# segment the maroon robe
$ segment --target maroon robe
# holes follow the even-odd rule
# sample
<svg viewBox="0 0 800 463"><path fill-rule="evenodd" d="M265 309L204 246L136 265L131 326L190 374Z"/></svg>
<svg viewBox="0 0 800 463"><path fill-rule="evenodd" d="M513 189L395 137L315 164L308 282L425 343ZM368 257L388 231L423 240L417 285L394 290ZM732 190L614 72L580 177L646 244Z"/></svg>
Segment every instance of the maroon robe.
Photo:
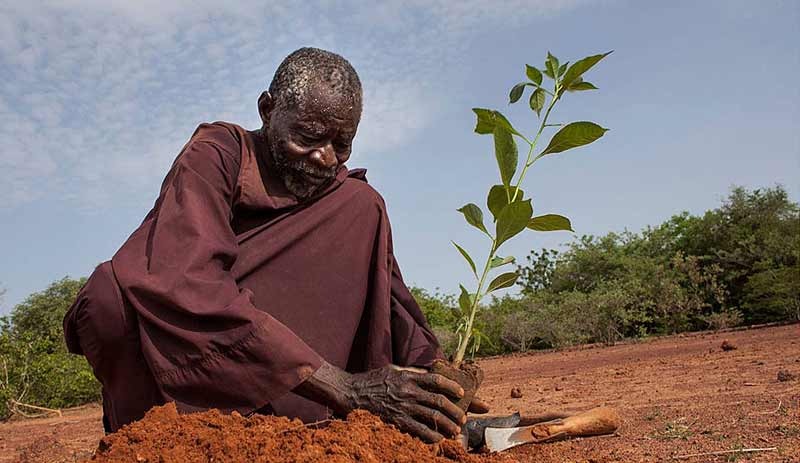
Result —
<svg viewBox="0 0 800 463"><path fill-rule="evenodd" d="M349 171L341 165L334 182L312 200L298 204L271 168L271 162L256 155L255 139L240 127L227 123L201 124L175 161L162 186L160 195L146 219L112 258L96 269L65 318L65 334L70 351L86 355L103 387L104 412L112 430L141 417L150 406L173 400L183 412L213 408L245 414L260 410L312 421L328 417L326 408L289 392L316 371L323 360L354 373L390 364L427 367L442 351L403 280L392 250L391 233L385 205L379 194L366 183L363 170Z"/></svg>

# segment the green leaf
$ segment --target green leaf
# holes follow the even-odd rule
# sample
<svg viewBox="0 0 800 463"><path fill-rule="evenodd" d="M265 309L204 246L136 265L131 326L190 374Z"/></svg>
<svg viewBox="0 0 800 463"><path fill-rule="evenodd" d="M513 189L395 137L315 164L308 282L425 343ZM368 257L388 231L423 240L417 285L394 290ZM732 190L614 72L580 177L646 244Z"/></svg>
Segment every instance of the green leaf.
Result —
<svg viewBox="0 0 800 463"><path fill-rule="evenodd" d="M542 73L536 68L532 66L526 64L526 74L529 79L537 85L541 85L542 81Z"/></svg>
<svg viewBox="0 0 800 463"><path fill-rule="evenodd" d="M481 210L478 206L473 203L469 203L457 210L462 213L469 224L477 228L487 234L489 234L483 223L483 215Z"/></svg>
<svg viewBox="0 0 800 463"><path fill-rule="evenodd" d="M562 152L573 148L589 144L600 138L608 129L602 127L592 122L584 121L569 123L560 129L553 137L547 147L538 157L549 154Z"/></svg>
<svg viewBox="0 0 800 463"><path fill-rule="evenodd" d="M556 78L559 67L559 60L553 55L548 51L547 57L545 62L546 70L546 74L550 77L554 79Z"/></svg>
<svg viewBox="0 0 800 463"><path fill-rule="evenodd" d="M474 328L473 331L472 346L470 352L471 352L471 356L474 360L475 353L476 354L480 347L481 337L476 335Z"/></svg>
<svg viewBox="0 0 800 463"><path fill-rule="evenodd" d="M481 108L472 108L473 112L477 115L477 122L474 131L480 134L488 134L492 133L495 125L495 118L492 110L485 109Z"/></svg>
<svg viewBox="0 0 800 463"><path fill-rule="evenodd" d="M509 104L512 104L518 101L521 97L524 91L524 89L527 84L523 82L515 85L511 90L509 96Z"/></svg>
<svg viewBox="0 0 800 463"><path fill-rule="evenodd" d="M480 134L491 134L496 126L500 125L504 127L513 134L522 136L500 112L492 110L480 108L472 108L477 117L477 122L474 131Z"/></svg>
<svg viewBox="0 0 800 463"><path fill-rule="evenodd" d="M494 348L496 348L496 346L489 337L477 328L473 328L473 341L471 349L471 355L474 357L477 352L480 348L483 341L487 343Z"/></svg>
<svg viewBox="0 0 800 463"><path fill-rule="evenodd" d="M509 195L505 185L493 185L491 188L487 197L487 206L496 221L499 213L508 203Z"/></svg>
<svg viewBox="0 0 800 463"><path fill-rule="evenodd" d="M510 263L514 263L516 259L512 256L505 257L505 258L497 256L497 257L492 258L491 262L490 263L490 268L496 268Z"/></svg>
<svg viewBox="0 0 800 463"><path fill-rule="evenodd" d="M493 133L494 137L495 154L503 184L508 188L517 168L518 160L518 151L516 143L513 138L512 133L508 129L501 124L496 125Z"/></svg>
<svg viewBox="0 0 800 463"><path fill-rule="evenodd" d="M531 95L529 102L531 109L537 113L538 117L545 103L546 97L545 90L541 88L537 88Z"/></svg>
<svg viewBox="0 0 800 463"><path fill-rule="evenodd" d="M470 266L472 270L474 275L478 278L477 273L476 266L473 260L467 252L467 251L463 249L463 248L453 241L451 241L452 243L466 260Z"/></svg>
<svg viewBox="0 0 800 463"><path fill-rule="evenodd" d="M527 200L518 200L507 205L499 214L497 218L496 229L496 240L495 249L499 248L501 244L525 229L532 215L533 211L530 198Z"/></svg>
<svg viewBox="0 0 800 463"><path fill-rule="evenodd" d="M487 292L491 292L500 289L511 287L516 281L519 275L515 272L508 272L500 275L493 280L489 285Z"/></svg>
<svg viewBox="0 0 800 463"><path fill-rule="evenodd" d="M566 72L562 80L563 87L568 88L575 80L575 79L581 76L592 67L605 57L614 51L613 50L606 53L587 57L580 60L571 65Z"/></svg>
<svg viewBox="0 0 800 463"><path fill-rule="evenodd" d="M509 202L509 197L513 195L515 189L511 188L508 194L505 185L494 185L490 190L487 199L487 206L492 214L496 223L496 221L498 216L503 209ZM516 196L520 199L524 197L524 192L521 188Z"/></svg>
<svg viewBox="0 0 800 463"><path fill-rule="evenodd" d="M566 90L571 92L578 91L595 90L598 88L591 83L584 81L579 81L581 82L576 82L570 85Z"/></svg>
<svg viewBox="0 0 800 463"><path fill-rule="evenodd" d="M458 300L461 311L468 316L470 313L473 297L466 289L463 285L459 285L461 292Z"/></svg>
<svg viewBox="0 0 800 463"><path fill-rule="evenodd" d="M574 232L569 219L563 216L555 214L546 214L544 215L538 216L531 218L527 226L530 229L537 231L569 231Z"/></svg>
<svg viewBox="0 0 800 463"><path fill-rule="evenodd" d="M521 134L515 129L507 118L503 114L498 111L494 111L494 115L496 123L496 126L501 126L508 130L510 133L521 136Z"/></svg>
<svg viewBox="0 0 800 463"><path fill-rule="evenodd" d="M558 68L558 75L559 77L563 75L567 69L569 62L567 62L563 64Z"/></svg>

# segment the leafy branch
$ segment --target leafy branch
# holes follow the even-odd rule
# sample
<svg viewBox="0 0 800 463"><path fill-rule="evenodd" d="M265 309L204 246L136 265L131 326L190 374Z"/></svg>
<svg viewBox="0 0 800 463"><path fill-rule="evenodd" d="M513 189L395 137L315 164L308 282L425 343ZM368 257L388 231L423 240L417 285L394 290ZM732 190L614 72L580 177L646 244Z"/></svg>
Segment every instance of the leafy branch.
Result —
<svg viewBox="0 0 800 463"><path fill-rule="evenodd" d="M589 144L600 138L608 130L592 122L548 123L552 110L566 93L598 89L592 84L583 80L583 74L612 52L587 57L572 64L560 62L555 56L548 52L543 70L527 64L525 70L527 80L513 86L509 95L509 105L518 102L528 87L532 88L528 105L540 120L539 128L530 139L515 129L508 119L498 111L480 108L472 108L477 118L475 133L492 135L501 183L490 188L487 199L487 207L492 215L495 229L493 234L485 227L482 209L472 202L458 209L463 215L468 224L478 229L491 240L490 250L480 275L474 260L464 248L453 242L455 247L468 263L478 283L475 292L470 292L461 284L459 302L461 317L457 330L459 341L453 361L456 366L462 362L469 347L474 355L485 337L475 327L475 317L483 297L495 291L513 286L519 275L515 272L505 272L495 277L487 284L490 272L515 261L514 257L501 257L496 253L503 244L526 229L537 231L573 230L569 218L555 214L534 216L531 198L526 199L521 185L530 167L542 157ZM560 127L543 150L535 155L539 141L544 131L551 127ZM527 144L527 154L521 171L514 182L519 163L519 153L516 138ZM544 76L552 80L552 89L542 87Z"/></svg>

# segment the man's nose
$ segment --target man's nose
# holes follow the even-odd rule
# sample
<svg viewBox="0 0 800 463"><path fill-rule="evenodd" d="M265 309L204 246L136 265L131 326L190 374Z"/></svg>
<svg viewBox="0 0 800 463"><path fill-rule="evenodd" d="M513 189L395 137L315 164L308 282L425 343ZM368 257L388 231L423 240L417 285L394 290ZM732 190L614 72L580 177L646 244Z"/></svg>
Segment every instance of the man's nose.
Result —
<svg viewBox="0 0 800 463"><path fill-rule="evenodd" d="M337 166L338 163L332 143L329 142L318 148L314 149L310 155L310 159L313 164L325 169L331 169Z"/></svg>

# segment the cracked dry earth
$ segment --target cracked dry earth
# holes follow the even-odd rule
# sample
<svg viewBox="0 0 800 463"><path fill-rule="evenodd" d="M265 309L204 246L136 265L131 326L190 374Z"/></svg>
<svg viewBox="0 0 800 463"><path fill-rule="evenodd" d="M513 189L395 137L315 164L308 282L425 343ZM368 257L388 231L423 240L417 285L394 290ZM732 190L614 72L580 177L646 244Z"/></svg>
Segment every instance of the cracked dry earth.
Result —
<svg viewBox="0 0 800 463"><path fill-rule="evenodd" d="M580 348L485 359L480 362L487 375L480 392L498 414L519 410L530 415L556 411L576 412L600 405L616 407L625 422L616 435L513 448L499 461L542 462L606 462L709 461L800 462L800 324L722 333L698 333L607 347ZM65 411L62 417L0 423L0 462L75 462L91 458L103 436L100 407L94 405ZM408 461L409 454L417 458L428 455L417 443L386 430L366 416L358 426L387 433L378 439L383 446L375 461ZM701 456L674 460L683 455L720 451L774 447L775 451ZM467 461L466 455L439 455L447 461ZM350 455L337 461L370 461L367 457ZM518 388L521 397L511 398L511 388ZM726 341L736 349L722 350L722 341ZM268 461L296 461L290 459Z"/></svg>

